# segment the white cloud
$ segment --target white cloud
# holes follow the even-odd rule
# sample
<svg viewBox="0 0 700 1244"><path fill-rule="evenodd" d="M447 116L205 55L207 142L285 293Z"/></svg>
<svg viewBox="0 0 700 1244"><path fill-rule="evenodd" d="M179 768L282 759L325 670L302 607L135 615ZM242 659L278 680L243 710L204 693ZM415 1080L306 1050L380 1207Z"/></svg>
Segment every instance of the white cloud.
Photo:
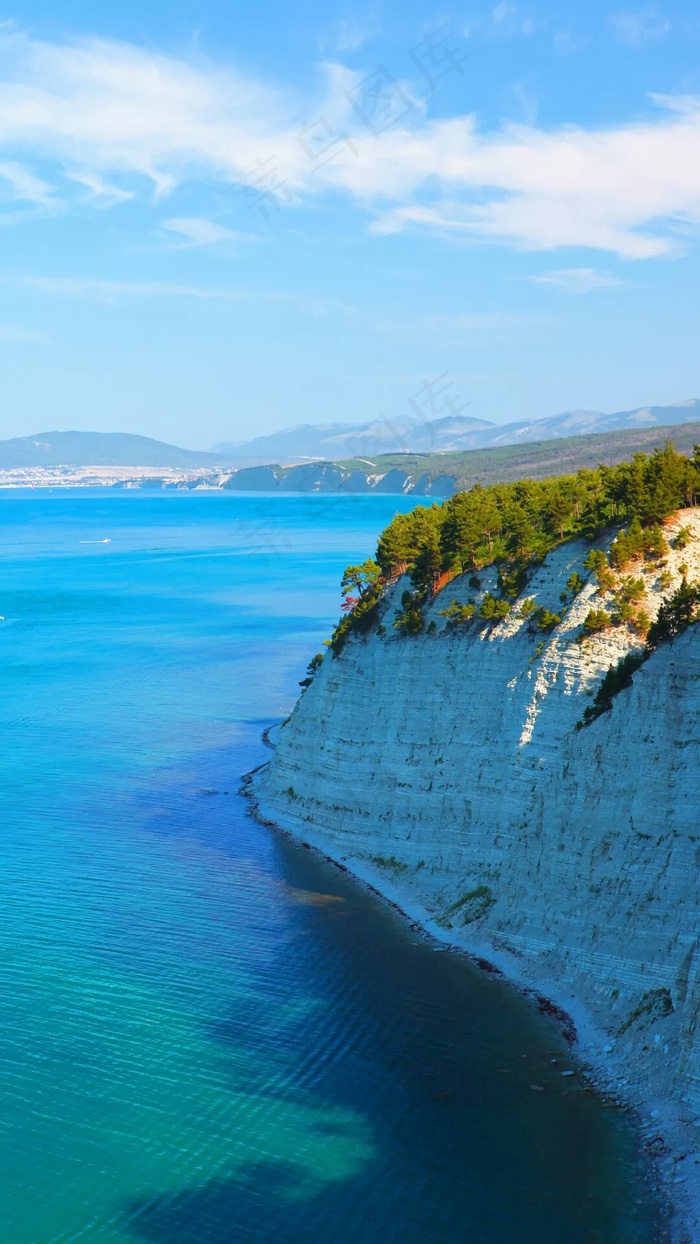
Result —
<svg viewBox="0 0 700 1244"><path fill-rule="evenodd" d="M230 178L249 167L284 131L289 100L231 70L223 71L214 66L195 66L173 57L160 56L127 44L92 39L70 44L41 42L21 33L0 30L0 146L24 146L37 154L63 161L69 170L85 173L119 172L149 178L160 196L194 173Z"/></svg>
<svg viewBox="0 0 700 1244"><path fill-rule="evenodd" d="M598 289L609 288L626 284L625 282L609 273L590 268L583 267L555 270L533 277L532 280L539 284L550 285L573 294L584 294Z"/></svg>
<svg viewBox="0 0 700 1244"><path fill-rule="evenodd" d="M174 218L163 221L163 227L171 232L180 235L186 239L185 245L195 247L214 245L224 242L239 240L243 235L231 229L202 218Z"/></svg>
<svg viewBox="0 0 700 1244"><path fill-rule="evenodd" d="M23 165L14 161L0 162L0 178L5 184L5 195L13 201L27 202L41 208L54 208L59 205L54 195L53 188Z"/></svg>
<svg viewBox="0 0 700 1244"><path fill-rule="evenodd" d="M353 110L345 92L357 91L363 75L336 64L325 65L325 89L315 101L253 81L232 69L159 55L125 44L94 40L71 44L43 43L7 29L0 29L0 151L24 151L25 166L4 165L31 179L25 161L50 160L91 190L98 204L138 191L138 179L148 178L160 197L181 183L223 182L240 189L248 173L262 191L284 184L286 196L278 206L342 190L372 216L376 233L419 230L533 250L583 246L638 260L674 252L695 233L700 222L700 99L654 99L655 112L643 119L596 127L513 125L484 133L472 115L429 120L420 101L412 99L404 115L375 138ZM304 120L310 125L323 117L335 140L329 161L313 159L299 139ZM172 218L189 222L189 244L212 244L217 226L200 218ZM44 205L57 203L51 187L37 178L23 187ZM240 192L230 203L246 208L255 222L252 198ZM514 16L512 4L495 7L503 26Z"/></svg>
<svg viewBox="0 0 700 1244"><path fill-rule="evenodd" d="M134 198L133 192L126 191L104 181L96 172L68 172L69 179L87 188L88 192L83 201L102 208L109 208L117 204Z"/></svg>
<svg viewBox="0 0 700 1244"><path fill-rule="evenodd" d="M434 123L418 135L386 137L384 183L393 197L413 200L385 210L374 225L380 233L416 228L514 244L534 251L576 246L609 251L631 259L651 258L677 250L676 227L700 225L700 99L675 101L657 100L667 110L654 119L594 130L567 127L551 130L509 126L496 135L479 136L473 118ZM429 201L415 202L430 167L440 179L442 192ZM402 182L390 183L395 162L402 174ZM401 144L403 159L394 161L391 146ZM407 155L415 178L407 177Z"/></svg>
<svg viewBox="0 0 700 1244"><path fill-rule="evenodd" d="M622 11L611 15L610 22L617 41L630 47L639 48L661 41L669 31L671 26L670 21L663 17L656 9L646 8L638 11Z"/></svg>
<svg viewBox="0 0 700 1244"><path fill-rule="evenodd" d="M47 336L40 331L21 328L22 327L0 325L0 341L16 344L45 344L48 340Z"/></svg>

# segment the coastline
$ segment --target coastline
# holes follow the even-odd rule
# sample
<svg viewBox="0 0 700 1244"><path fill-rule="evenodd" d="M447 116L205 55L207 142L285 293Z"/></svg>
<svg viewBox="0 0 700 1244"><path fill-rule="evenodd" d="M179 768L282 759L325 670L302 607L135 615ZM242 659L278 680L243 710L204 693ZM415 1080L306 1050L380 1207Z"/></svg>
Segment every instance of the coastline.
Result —
<svg viewBox="0 0 700 1244"><path fill-rule="evenodd" d="M415 933L468 960L482 971L500 974L509 986L520 991L542 1012L554 1020L577 1057L588 1082L600 1094L633 1114L640 1152L651 1187L663 1205L665 1222L660 1244L700 1244L700 1129L678 1100L653 1094L640 1067L635 1067L633 1059L615 1054L615 1038L594 1021L585 1000L571 992L555 975L533 972L533 964L498 946L496 938L480 938L461 930L446 930L395 876L388 876L386 870L338 849L338 844L319 830L306 827L303 835L267 816L255 792L255 777L268 766L264 763L242 777L240 791L248 800L249 812L258 822L320 855L324 860L352 878L382 903L389 906ZM263 731L262 742L274 752L273 731L279 728L279 722Z"/></svg>

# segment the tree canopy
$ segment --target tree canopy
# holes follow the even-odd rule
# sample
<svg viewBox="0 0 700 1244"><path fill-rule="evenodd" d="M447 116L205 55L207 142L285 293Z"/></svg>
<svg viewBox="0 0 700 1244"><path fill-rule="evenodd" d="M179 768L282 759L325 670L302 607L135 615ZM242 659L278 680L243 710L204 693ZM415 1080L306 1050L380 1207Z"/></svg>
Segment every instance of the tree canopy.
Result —
<svg viewBox="0 0 700 1244"><path fill-rule="evenodd" d="M609 553L592 548L583 565L595 574L601 590L614 590L618 573L641 556L662 559L669 551L661 523L678 509L696 504L700 493L700 445L695 446L692 458L678 452L670 441L650 455L636 452L630 461L545 479L474 487L443 502L396 514L379 538L375 559L346 569L341 589L358 593L345 598L344 613L329 644L337 656L351 631L367 632L373 627L384 585L408 570L413 590L394 624L403 633L416 633L422 628L422 605L437 588L443 575L471 573L473 585L478 586L478 573L489 564L497 563L500 600L488 593L477 610L469 605L469 613L491 623L507 615L512 600L521 592L531 567L562 541L578 536L591 540L603 532L618 528ZM639 580L629 576L618 588L614 618L602 610L592 610L583 626L586 634L602 629L616 621L629 621L644 635L650 623L644 611L634 610L642 594ZM652 640L676 633L686 624L686 614L695 619L698 600L679 596L671 610L662 612ZM561 615L541 610L533 622L544 632L557 624ZM567 590L575 594L584 583L576 573L567 581ZM466 611L447 617L450 624L466 621ZM683 528L674 543L683 548Z"/></svg>
<svg viewBox="0 0 700 1244"><path fill-rule="evenodd" d="M528 480L485 487L479 485L431 507L420 506L406 514L397 514L379 538L376 561L385 580L409 568L416 589L428 589L445 570L475 573L494 560L523 564L545 555L553 546L572 536L591 538L610 527L630 525L613 546L615 563L620 566L646 551L662 553L664 537L658 524L680 507L695 504L700 490L700 445L691 459L677 452L670 442L652 454L636 453L630 461L539 481Z"/></svg>

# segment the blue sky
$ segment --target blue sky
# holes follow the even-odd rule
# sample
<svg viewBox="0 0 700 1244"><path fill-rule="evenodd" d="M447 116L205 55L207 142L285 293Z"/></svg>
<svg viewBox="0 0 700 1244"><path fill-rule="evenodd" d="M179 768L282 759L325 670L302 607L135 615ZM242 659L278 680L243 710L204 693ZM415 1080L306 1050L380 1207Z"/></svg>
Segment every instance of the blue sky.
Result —
<svg viewBox="0 0 700 1244"><path fill-rule="evenodd" d="M0 435L69 428L135 431L199 448L297 423L401 416L424 381L447 374L455 402L469 414L497 421L538 417L573 408L618 409L700 396L698 329L700 190L700 10L696 3L622 7L603 3L390 4L233 4L213 0L106 4L16 2L0 26Z"/></svg>

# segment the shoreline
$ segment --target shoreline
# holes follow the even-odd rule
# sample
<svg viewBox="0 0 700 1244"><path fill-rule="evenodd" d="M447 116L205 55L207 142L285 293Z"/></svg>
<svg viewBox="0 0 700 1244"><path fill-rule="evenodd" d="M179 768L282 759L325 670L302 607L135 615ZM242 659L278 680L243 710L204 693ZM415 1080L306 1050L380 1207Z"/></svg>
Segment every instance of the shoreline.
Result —
<svg viewBox="0 0 700 1244"><path fill-rule="evenodd" d="M585 1003L552 976L538 975L533 964L489 940L480 940L463 932L456 940L453 930L442 929L428 909L378 867L338 850L337 845L319 831L298 833L265 815L254 790L255 777L269 762L265 762L241 777L240 793L248 800L249 813L261 824L313 851L387 906L419 936L463 958L482 971L501 976L510 987L518 990L543 1014L554 1020L568 1045L577 1056L586 1079L600 1096L633 1115L640 1159L653 1193L657 1196L663 1212L662 1234L657 1244L700 1244L700 1124L684 1115L683 1103L670 1097L656 1098L642 1076L635 1078L635 1067L615 1056L615 1038L594 1021ZM263 731L262 742L274 752L275 748L270 732L280 726L277 722Z"/></svg>

